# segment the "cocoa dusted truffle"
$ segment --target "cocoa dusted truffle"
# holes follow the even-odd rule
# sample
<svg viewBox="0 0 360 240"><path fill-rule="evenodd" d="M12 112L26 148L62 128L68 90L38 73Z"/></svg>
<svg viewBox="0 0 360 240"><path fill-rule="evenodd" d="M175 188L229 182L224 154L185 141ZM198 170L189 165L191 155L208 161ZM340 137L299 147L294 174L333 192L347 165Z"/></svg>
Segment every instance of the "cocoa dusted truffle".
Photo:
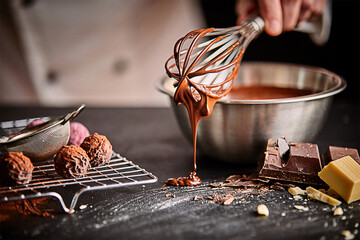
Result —
<svg viewBox="0 0 360 240"><path fill-rule="evenodd" d="M81 147L85 150L88 155L90 159L90 163L91 167L95 167L107 164L109 163L112 155L112 146L109 141L105 136L96 133L92 135L91 135L84 139L84 140L81 145Z"/></svg>
<svg viewBox="0 0 360 240"><path fill-rule="evenodd" d="M2 184L7 185L26 184L30 182L32 178L32 174L34 167L30 159L21 152L6 152L0 160L0 174Z"/></svg>
<svg viewBox="0 0 360 240"><path fill-rule="evenodd" d="M86 175L90 166L90 162L89 158L84 149L77 146L72 145L68 146L63 146L56 154L54 160L54 166L57 173L61 176L65 178L75 178L82 177Z"/></svg>

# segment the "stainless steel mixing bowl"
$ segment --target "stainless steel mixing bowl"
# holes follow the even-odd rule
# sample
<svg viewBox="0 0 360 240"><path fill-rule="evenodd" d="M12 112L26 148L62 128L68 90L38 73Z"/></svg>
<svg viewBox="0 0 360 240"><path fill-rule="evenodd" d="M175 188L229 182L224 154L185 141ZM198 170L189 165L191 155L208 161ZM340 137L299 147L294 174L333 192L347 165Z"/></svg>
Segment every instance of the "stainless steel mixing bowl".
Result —
<svg viewBox="0 0 360 240"><path fill-rule="evenodd" d="M300 65L277 63L253 62L241 63L240 70L234 85L260 84L281 87L288 87L302 89L313 89L316 93L304 96L291 98L259 100L230 100L222 99L217 102L210 117L200 120L198 131L197 145L199 150L210 157L229 162L248 163L256 163L259 157L263 155L267 140L271 138L286 137L289 142L312 142L323 125L334 95L344 90L346 86L346 82L342 77L321 68ZM192 141L190 125L186 109L183 105L177 106L173 100L175 89L173 85L174 79L164 78L158 83L158 89L170 97L171 106L174 111L178 124L188 140Z"/></svg>

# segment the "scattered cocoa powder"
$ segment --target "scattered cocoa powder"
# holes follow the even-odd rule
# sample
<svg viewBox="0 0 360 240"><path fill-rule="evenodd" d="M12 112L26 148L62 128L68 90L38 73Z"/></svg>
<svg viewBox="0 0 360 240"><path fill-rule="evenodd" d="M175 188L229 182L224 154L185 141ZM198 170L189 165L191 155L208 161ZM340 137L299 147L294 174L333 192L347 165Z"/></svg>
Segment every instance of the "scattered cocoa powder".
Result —
<svg viewBox="0 0 360 240"><path fill-rule="evenodd" d="M31 199L15 201L1 203L0 208L1 212L9 212L9 214L0 214L0 222L5 221L11 218L11 213L12 211L16 211L23 215L31 215L45 217L49 217L54 218L54 209L47 208L49 207L49 197L43 197L41 198Z"/></svg>

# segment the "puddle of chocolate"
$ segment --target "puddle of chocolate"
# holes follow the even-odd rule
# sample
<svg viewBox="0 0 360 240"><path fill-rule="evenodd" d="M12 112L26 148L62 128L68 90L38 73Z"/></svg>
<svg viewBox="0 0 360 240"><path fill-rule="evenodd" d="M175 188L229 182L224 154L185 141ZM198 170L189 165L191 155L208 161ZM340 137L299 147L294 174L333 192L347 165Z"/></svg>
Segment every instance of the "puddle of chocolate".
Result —
<svg viewBox="0 0 360 240"><path fill-rule="evenodd" d="M197 176L195 170L192 172L190 172L189 177L180 177L176 179L177 178L170 178L166 181L165 185L168 186L194 186L199 185L202 183L201 179Z"/></svg>

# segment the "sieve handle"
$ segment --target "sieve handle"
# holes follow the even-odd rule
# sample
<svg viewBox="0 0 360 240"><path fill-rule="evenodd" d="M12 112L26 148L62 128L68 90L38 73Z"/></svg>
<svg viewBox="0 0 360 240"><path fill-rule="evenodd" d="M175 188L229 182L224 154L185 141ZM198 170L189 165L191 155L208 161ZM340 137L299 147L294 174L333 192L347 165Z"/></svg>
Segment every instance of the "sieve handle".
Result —
<svg viewBox="0 0 360 240"><path fill-rule="evenodd" d="M83 104L80 106L71 113L67 114L64 118L61 123L63 125L67 123L67 122L72 120L73 119L85 109L86 105L84 104Z"/></svg>

